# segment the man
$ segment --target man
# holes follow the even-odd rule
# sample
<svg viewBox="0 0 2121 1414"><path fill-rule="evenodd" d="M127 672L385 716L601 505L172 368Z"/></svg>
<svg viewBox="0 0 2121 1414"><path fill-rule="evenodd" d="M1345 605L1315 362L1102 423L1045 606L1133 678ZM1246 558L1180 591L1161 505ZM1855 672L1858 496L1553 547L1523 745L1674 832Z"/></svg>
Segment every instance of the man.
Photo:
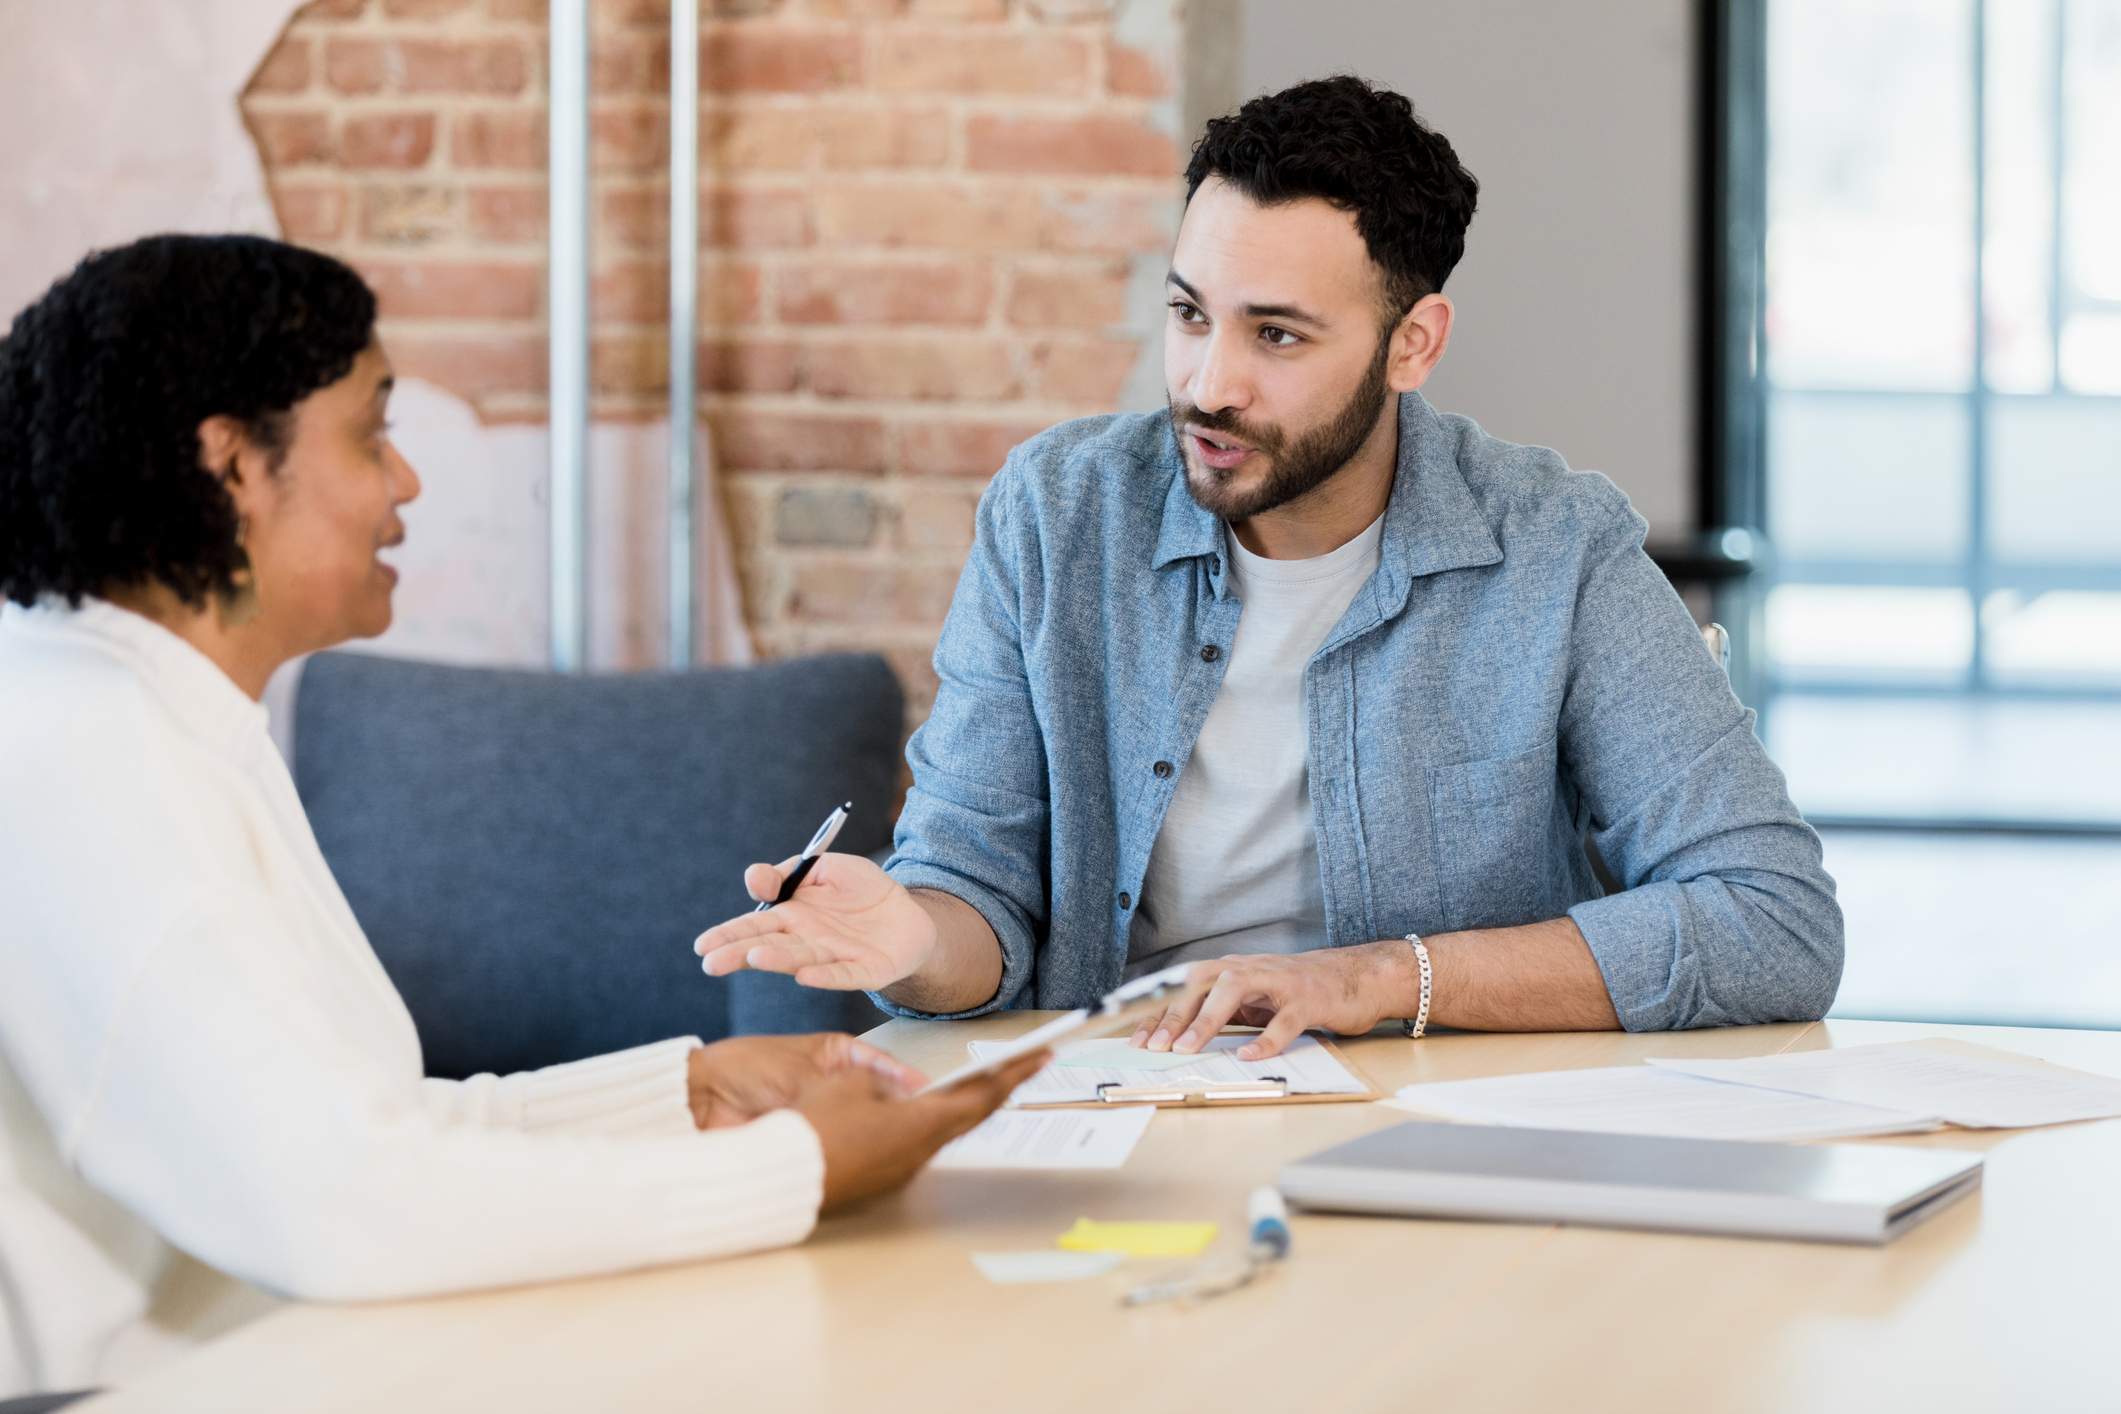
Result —
<svg viewBox="0 0 2121 1414"><path fill-rule="evenodd" d="M1196 1051L1230 1021L1266 1028L1240 1055L1272 1056L1308 1027L1351 1033L1422 1013L1430 1024L1483 1030L1660 1029L1820 1017L1839 986L1843 927L1819 848L1679 600L1640 548L1645 525L1611 482L1432 410L1418 391L1446 352L1455 312L1442 291L1474 209L1477 183L1403 97L1346 77L1295 86L1210 123L1195 150L1167 288L1167 412L1065 423L1016 449L981 501L976 540L937 649L937 705L908 748L914 779L888 867L830 855L786 905L708 930L696 944L710 974L761 967L818 987L865 988L898 1014L955 1017L1011 1006L1074 1007L1146 969L1199 959L1187 994L1135 1037L1154 1050ZM1587 834L1624 889L1603 897L1583 849ZM772 899L782 871L756 864L746 887Z"/></svg>

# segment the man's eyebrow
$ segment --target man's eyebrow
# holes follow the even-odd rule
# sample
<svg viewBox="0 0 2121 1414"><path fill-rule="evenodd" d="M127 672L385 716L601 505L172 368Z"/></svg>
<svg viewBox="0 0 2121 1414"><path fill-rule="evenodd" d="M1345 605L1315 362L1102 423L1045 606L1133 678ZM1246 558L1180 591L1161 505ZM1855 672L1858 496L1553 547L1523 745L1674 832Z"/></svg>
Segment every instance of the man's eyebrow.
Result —
<svg viewBox="0 0 2121 1414"><path fill-rule="evenodd" d="M1247 317L1258 319L1276 319L1307 324L1320 329L1330 329L1330 321L1295 304L1264 304L1256 303L1243 306L1242 311ZM1174 269L1167 273L1167 282L1176 286L1194 301L1200 302L1202 298L1197 290Z"/></svg>

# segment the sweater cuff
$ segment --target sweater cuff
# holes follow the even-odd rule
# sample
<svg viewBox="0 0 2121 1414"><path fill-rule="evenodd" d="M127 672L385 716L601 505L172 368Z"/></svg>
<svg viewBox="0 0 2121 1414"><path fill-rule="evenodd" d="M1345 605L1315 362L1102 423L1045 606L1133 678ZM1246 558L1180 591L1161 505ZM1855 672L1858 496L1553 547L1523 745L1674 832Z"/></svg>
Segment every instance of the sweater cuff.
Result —
<svg viewBox="0 0 2121 1414"><path fill-rule="evenodd" d="M690 1134L697 1131L689 1101L688 1057L702 1044L694 1037L677 1038L545 1068L523 1075L521 1127L528 1132L548 1131L606 1135Z"/></svg>
<svg viewBox="0 0 2121 1414"><path fill-rule="evenodd" d="M819 1138L807 1120L795 1110L779 1110L734 1129L709 1131L698 1137L696 1174L690 1182L661 1190L668 1253L675 1259L773 1249L803 1241L816 1226L823 1194L824 1160ZM742 1147L744 1160L733 1164L715 1140Z"/></svg>

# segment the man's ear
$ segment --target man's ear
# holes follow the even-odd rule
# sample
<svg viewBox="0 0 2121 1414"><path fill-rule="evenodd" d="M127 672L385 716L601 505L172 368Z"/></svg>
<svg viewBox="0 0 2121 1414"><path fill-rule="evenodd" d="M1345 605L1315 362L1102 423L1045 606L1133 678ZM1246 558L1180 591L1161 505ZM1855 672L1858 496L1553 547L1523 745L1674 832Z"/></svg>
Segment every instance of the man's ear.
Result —
<svg viewBox="0 0 2121 1414"><path fill-rule="evenodd" d="M1443 294L1431 294L1418 301L1394 327L1387 363L1387 384L1395 392L1414 391L1422 386L1446 351L1456 312L1451 301Z"/></svg>

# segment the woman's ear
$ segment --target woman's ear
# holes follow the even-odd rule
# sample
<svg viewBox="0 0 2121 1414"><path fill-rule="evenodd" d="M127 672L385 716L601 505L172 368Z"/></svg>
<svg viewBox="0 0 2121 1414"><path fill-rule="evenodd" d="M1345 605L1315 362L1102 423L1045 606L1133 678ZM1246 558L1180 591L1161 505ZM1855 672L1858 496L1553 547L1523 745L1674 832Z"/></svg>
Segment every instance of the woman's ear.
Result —
<svg viewBox="0 0 2121 1414"><path fill-rule="evenodd" d="M255 508L253 503L263 492L265 456L255 445L241 420L227 415L214 415L203 420L196 429L200 447L201 470L222 483L236 504L239 515L248 519Z"/></svg>

